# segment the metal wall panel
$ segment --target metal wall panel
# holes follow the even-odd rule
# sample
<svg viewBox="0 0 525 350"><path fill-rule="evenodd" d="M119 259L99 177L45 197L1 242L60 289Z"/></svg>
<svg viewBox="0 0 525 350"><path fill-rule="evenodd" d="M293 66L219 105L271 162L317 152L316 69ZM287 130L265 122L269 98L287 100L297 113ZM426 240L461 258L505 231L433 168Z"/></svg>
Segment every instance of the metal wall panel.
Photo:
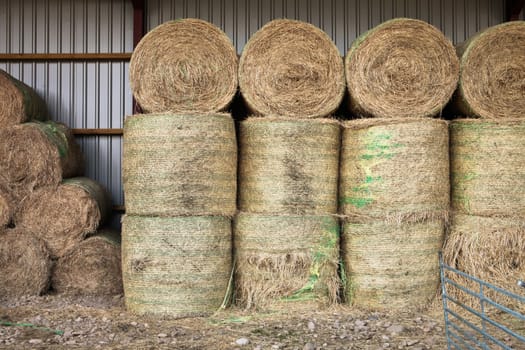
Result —
<svg viewBox="0 0 525 350"><path fill-rule="evenodd" d="M0 0L0 53L112 53L131 52L133 48L133 8L130 0ZM17 62L0 62L0 68L34 88L46 101L53 120L63 122L72 128L121 128L124 116L132 113L132 97L129 87L128 62L99 62L93 61L57 62L26 62L21 63ZM78 140L84 152L86 160L86 175L102 183L111 192L113 204L124 205L121 180L121 145L122 141L120 136L78 136Z"/></svg>
<svg viewBox="0 0 525 350"><path fill-rule="evenodd" d="M147 4L147 31L166 21L179 18L196 17L212 22L223 30L232 39L239 54L252 34L269 21L276 18L288 18L302 20L313 24L324 30L335 42L343 56L355 38L377 25L389 19L399 17L417 18L428 22L440 29L455 43L460 43L478 31L505 21L505 1L497 0L174 0L149 0Z"/></svg>

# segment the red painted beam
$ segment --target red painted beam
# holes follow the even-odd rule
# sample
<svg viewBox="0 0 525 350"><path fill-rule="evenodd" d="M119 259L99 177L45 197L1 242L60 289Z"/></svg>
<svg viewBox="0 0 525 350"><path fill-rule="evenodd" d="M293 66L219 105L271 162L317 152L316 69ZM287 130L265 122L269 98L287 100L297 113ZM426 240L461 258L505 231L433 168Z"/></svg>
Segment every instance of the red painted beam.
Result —
<svg viewBox="0 0 525 350"><path fill-rule="evenodd" d="M144 35L145 31L145 0L132 0L133 10L133 48L135 48L140 41ZM137 103L133 97L133 114L138 114L142 113L142 110L138 103Z"/></svg>
<svg viewBox="0 0 525 350"><path fill-rule="evenodd" d="M507 12L506 16L508 21L512 21L520 19L519 18L519 16L525 5L525 0L507 0Z"/></svg>

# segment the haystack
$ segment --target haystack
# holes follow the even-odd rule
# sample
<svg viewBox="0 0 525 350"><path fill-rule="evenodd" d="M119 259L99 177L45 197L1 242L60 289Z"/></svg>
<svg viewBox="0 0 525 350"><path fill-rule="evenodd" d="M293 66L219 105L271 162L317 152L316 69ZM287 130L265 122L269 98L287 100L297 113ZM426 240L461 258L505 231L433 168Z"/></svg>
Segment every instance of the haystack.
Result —
<svg viewBox="0 0 525 350"><path fill-rule="evenodd" d="M523 288L517 286L517 281L525 277L525 220L457 214L452 216L448 236L443 251L443 258L445 263L470 275L519 295L523 295ZM525 306L510 298L500 293L495 293L485 289L486 296L513 309L519 306L521 311L525 311ZM479 308L479 298L471 296L456 288L452 287L447 291L465 304ZM455 275L450 278L461 285L466 286L475 291L479 291L479 284L467 281L462 277Z"/></svg>
<svg viewBox="0 0 525 350"><path fill-rule="evenodd" d="M446 219L449 207L449 175L448 130L446 121L427 118L391 119L367 119L355 120L344 123L340 175L340 212L354 222L367 222L371 220L384 220L397 223L423 221L427 219Z"/></svg>
<svg viewBox="0 0 525 350"><path fill-rule="evenodd" d="M350 106L353 113L359 116L390 118L432 117L440 114L456 88L459 72L459 64L453 45L438 29L423 21L404 18L398 18L383 23L365 33L355 40L348 52L345 61L346 80L350 96Z"/></svg>
<svg viewBox="0 0 525 350"><path fill-rule="evenodd" d="M345 294L347 303L365 308L399 310L408 308L423 309L429 306L438 289L440 275L439 271L438 254L442 246L444 235L444 225L442 221L441 220L394 225L380 221L373 221L366 223L353 223L347 220L344 224L342 240L342 257L345 263L346 279Z"/></svg>
<svg viewBox="0 0 525 350"><path fill-rule="evenodd" d="M72 178L64 181L57 187L47 187L39 189L34 192L23 201L14 216L14 221L17 227L21 227L44 240L51 254L55 258L63 256L68 250L77 245L89 234L94 233L99 226L104 222L108 215L110 200L105 190L99 183L87 178Z"/></svg>
<svg viewBox="0 0 525 350"><path fill-rule="evenodd" d="M125 120L123 154L123 182L126 199L126 210L128 214L160 216L195 215L217 215L232 216L236 211L237 163L237 147L233 120L229 114L153 114L130 116Z"/></svg>
<svg viewBox="0 0 525 350"><path fill-rule="evenodd" d="M469 119L462 119L451 122L450 127L450 145L452 209L459 213L483 216L500 216L524 218L525 214L525 154L525 119L495 119L491 120Z"/></svg>
<svg viewBox="0 0 525 350"><path fill-rule="evenodd" d="M15 205L8 190L4 189L0 184L0 231L4 227L8 225L12 218L13 213L13 209Z"/></svg>
<svg viewBox="0 0 525 350"><path fill-rule="evenodd" d="M9 190L15 200L20 201L35 189L44 186L57 186L64 178L82 175L83 169L83 160L81 151L71 132L65 125L52 122L32 122L13 126L0 130L0 183Z"/></svg>
<svg viewBox="0 0 525 350"><path fill-rule="evenodd" d="M175 317L183 317L208 315L218 310L225 300L228 293L232 266L231 245L231 221L224 217L150 217L125 215L122 224L122 265L125 301L128 310L138 314L160 314Z"/></svg>
<svg viewBox="0 0 525 350"><path fill-rule="evenodd" d="M155 28L143 37L133 52L130 63L130 84L134 96L145 112L169 112L177 113L200 112L214 112L223 110L228 106L236 92L238 83L237 74L238 58L232 43L225 33L213 25L203 20L190 18L167 22Z"/></svg>
<svg viewBox="0 0 525 350"><path fill-rule="evenodd" d="M291 302L303 303L308 302L326 306L338 301L340 284L338 276L339 250L339 229L338 220L331 216L277 216L242 213L236 216L234 227L235 277L236 303L248 309L253 308L262 309L276 307L292 307Z"/></svg>
<svg viewBox="0 0 525 350"><path fill-rule="evenodd" d="M340 126L338 122L328 119L302 120L287 118L250 118L240 123L239 134L240 143L239 148L240 155L239 170L239 210L253 213L286 214L335 214L337 210L337 190L340 136Z"/></svg>
<svg viewBox="0 0 525 350"><path fill-rule="evenodd" d="M458 47L457 51L460 57L460 65L461 71L458 90L454 105L461 114L469 116L477 116L490 119L511 118L525 118L525 21L513 21L491 27L480 32Z"/></svg>
<svg viewBox="0 0 525 350"><path fill-rule="evenodd" d="M110 295L121 294L123 290L122 284L121 261L120 233L108 230L101 230L71 248L64 256L57 260L53 271L52 280L52 288L59 293L63 293L81 295Z"/></svg>
<svg viewBox="0 0 525 350"><path fill-rule="evenodd" d="M48 289L52 266L52 262L48 251L43 241L35 236L23 230L18 229L8 229L4 231L0 230L0 298L15 298L27 295L40 295Z"/></svg>
<svg viewBox="0 0 525 350"><path fill-rule="evenodd" d="M43 121L48 119L48 115L46 103L43 100L33 89L22 82L16 79L4 71L0 69L0 129L32 120L38 120Z"/></svg>
<svg viewBox="0 0 525 350"><path fill-rule="evenodd" d="M250 38L243 50L239 64L239 82L240 90L248 106L254 114L303 118L310 118L327 116L334 112L341 103L345 91L344 66L339 51L327 34L318 28L308 23L286 19L277 19L266 24Z"/></svg>

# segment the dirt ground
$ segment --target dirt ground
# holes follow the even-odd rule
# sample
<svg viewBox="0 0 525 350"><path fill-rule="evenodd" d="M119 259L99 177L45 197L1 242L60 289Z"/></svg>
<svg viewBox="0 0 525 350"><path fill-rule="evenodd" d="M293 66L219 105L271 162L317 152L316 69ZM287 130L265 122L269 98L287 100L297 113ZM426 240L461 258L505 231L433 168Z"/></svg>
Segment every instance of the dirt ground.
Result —
<svg viewBox="0 0 525 350"><path fill-rule="evenodd" d="M165 319L132 315L126 312L121 296L105 298L68 297L52 295L22 298L15 301L0 301L0 348L19 349L67 349L74 348L97 349L295 349L303 350L324 349L446 349L446 340L443 325L443 314L437 310L418 314L405 312L394 313L386 312L368 312L344 306L333 307L324 311L286 310L276 312L256 313L233 309L222 310L207 318Z"/></svg>

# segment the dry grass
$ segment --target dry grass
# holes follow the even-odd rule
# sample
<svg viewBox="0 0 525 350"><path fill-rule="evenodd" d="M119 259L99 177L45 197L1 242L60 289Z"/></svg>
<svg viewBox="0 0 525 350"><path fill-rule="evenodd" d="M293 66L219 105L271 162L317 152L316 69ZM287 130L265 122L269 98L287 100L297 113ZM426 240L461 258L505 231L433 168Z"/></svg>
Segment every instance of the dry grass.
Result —
<svg viewBox="0 0 525 350"><path fill-rule="evenodd" d="M233 120L229 114L151 114L131 116L126 119L124 129L123 162L123 182L126 199L126 210L128 214L157 216L200 215L214 215L233 216L236 210L237 164L237 147Z"/></svg>
<svg viewBox="0 0 525 350"><path fill-rule="evenodd" d="M491 27L475 35L458 48L461 71L458 92L455 102L456 109L465 116L477 116L490 119L513 118L525 118L525 49L525 21L513 21Z"/></svg>
<svg viewBox="0 0 525 350"><path fill-rule="evenodd" d="M190 18L167 22L155 28L143 37L135 49L130 62L130 83L133 94L138 102L145 112L172 112L177 113L200 112L214 112L225 109L229 105L237 90L238 80L237 76L238 60L236 52L230 39L218 28L204 20Z"/></svg>
<svg viewBox="0 0 525 350"><path fill-rule="evenodd" d="M247 212L277 214L337 214L337 190L340 137L340 126L338 122L328 119L300 120L288 118L250 118L240 123L239 134L240 143L239 148L239 210Z"/></svg>
<svg viewBox="0 0 525 350"><path fill-rule="evenodd" d="M298 21L285 19L277 19L266 24L250 38L243 50L239 64L239 82L240 90L248 106L254 114L277 116L287 116L301 118L311 118L328 116L336 110L342 101L345 87L343 62L336 46L325 32L310 24Z"/></svg>
<svg viewBox="0 0 525 350"><path fill-rule="evenodd" d="M389 118L432 117L440 114L456 88L459 72L459 64L453 45L438 29L423 21L411 19L400 18L387 21L365 33L355 40L347 54L345 64L346 79L350 97L351 111L358 116Z"/></svg>
<svg viewBox="0 0 525 350"><path fill-rule="evenodd" d="M4 189L0 184L0 230L9 224L12 218L13 213L13 209L15 205L8 190Z"/></svg>

